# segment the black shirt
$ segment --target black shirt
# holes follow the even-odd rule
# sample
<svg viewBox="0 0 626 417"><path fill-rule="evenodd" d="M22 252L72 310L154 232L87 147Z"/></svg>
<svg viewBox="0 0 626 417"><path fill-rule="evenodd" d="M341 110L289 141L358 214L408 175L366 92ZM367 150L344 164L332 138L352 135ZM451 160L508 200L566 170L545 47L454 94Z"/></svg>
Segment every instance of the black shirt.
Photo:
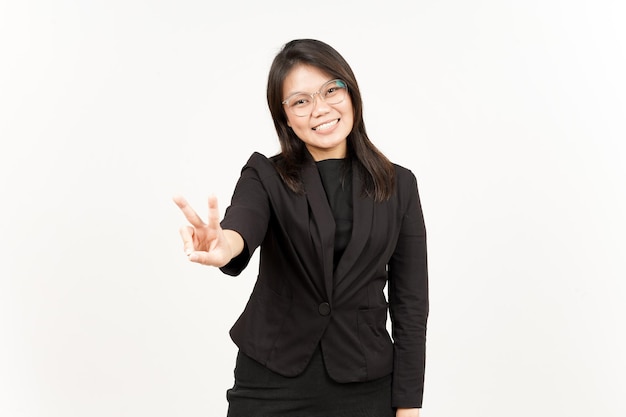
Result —
<svg viewBox="0 0 626 417"><path fill-rule="evenodd" d="M329 159L316 162L318 168L325 192L335 220L335 240L333 264L335 269L351 237L353 216L352 187L352 178L351 165L347 159Z"/></svg>

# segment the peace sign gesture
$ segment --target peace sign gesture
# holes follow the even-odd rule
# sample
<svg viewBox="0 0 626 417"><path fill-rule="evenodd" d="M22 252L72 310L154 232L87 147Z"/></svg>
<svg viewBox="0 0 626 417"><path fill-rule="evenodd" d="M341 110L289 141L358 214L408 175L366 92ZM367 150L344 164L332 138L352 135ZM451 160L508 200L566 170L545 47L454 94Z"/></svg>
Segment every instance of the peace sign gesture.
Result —
<svg viewBox="0 0 626 417"><path fill-rule="evenodd" d="M184 246L184 250L190 261L206 265L220 267L225 265L242 251L244 245L243 238L235 231L222 229L220 225L217 198L212 195L208 199L208 220L206 224L182 196L175 196L173 200L183 213L191 225L183 226L179 230Z"/></svg>

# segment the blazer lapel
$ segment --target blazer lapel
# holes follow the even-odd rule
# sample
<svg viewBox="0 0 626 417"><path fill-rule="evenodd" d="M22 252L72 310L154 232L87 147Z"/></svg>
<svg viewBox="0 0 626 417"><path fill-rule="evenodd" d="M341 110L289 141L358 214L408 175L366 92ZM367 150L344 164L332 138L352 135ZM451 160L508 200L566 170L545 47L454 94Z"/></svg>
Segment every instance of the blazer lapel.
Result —
<svg viewBox="0 0 626 417"><path fill-rule="evenodd" d="M335 223L332 211L325 193L317 167L314 161L311 159L310 163L307 163L302 172L302 179L305 187L306 197L311 210L311 216L316 224L310 230L317 229L318 235L312 233L311 238L314 243L318 257L322 262L323 270L323 281L329 301L332 300L333 280L333 260L335 233Z"/></svg>
<svg viewBox="0 0 626 417"><path fill-rule="evenodd" d="M372 198L362 195L362 180L359 172L353 165L353 185L352 189L353 197L353 217L352 234L349 242L339 262L335 273L338 280L345 276L350 269L351 269L361 253L370 235L372 226L373 218L374 202Z"/></svg>

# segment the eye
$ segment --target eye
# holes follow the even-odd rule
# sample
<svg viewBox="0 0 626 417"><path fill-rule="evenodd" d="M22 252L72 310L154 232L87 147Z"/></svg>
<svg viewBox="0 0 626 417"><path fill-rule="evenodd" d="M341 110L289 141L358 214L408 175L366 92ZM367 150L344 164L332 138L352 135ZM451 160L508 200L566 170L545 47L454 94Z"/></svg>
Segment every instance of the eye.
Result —
<svg viewBox="0 0 626 417"><path fill-rule="evenodd" d="M305 95L297 95L289 100L289 106L292 107L303 107L307 106L310 102L310 97Z"/></svg>
<svg viewBox="0 0 626 417"><path fill-rule="evenodd" d="M340 80L334 80L328 84L324 92L324 97L329 98L339 95L344 91L346 86L344 82Z"/></svg>
<svg viewBox="0 0 626 417"><path fill-rule="evenodd" d="M326 89L325 94L324 94L326 98L332 97L343 91L343 87L336 84Z"/></svg>

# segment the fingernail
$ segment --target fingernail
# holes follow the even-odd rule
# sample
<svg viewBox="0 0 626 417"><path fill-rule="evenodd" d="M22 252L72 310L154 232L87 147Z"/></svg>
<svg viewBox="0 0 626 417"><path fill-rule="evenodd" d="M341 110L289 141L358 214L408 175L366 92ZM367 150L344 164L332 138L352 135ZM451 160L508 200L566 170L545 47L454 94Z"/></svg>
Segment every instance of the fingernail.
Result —
<svg viewBox="0 0 626 417"><path fill-rule="evenodd" d="M198 255L194 253L191 253L189 256L189 260L194 262L198 260Z"/></svg>

